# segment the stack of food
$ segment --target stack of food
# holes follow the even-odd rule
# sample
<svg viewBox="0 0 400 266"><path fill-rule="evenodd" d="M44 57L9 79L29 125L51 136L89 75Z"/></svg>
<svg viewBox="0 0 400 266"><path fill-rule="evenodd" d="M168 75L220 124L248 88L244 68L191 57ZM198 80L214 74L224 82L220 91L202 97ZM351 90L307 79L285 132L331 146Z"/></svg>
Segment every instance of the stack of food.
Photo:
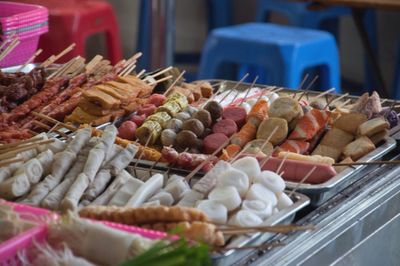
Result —
<svg viewBox="0 0 400 266"><path fill-rule="evenodd" d="M96 85L90 89L84 91L79 100L78 106L70 115L65 118L65 121L81 124L85 124L100 125L136 111L143 102L139 99L150 96L153 87L134 76L119 77L117 81L110 81L100 85Z"/></svg>

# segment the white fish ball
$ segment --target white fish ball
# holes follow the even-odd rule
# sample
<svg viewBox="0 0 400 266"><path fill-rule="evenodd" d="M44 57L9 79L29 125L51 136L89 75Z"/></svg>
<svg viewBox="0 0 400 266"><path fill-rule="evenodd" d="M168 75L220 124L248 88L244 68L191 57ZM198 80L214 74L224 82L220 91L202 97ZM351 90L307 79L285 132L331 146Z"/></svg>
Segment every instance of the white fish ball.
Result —
<svg viewBox="0 0 400 266"><path fill-rule="evenodd" d="M277 207L280 210L284 209L292 205L293 205L293 201L290 199L286 193L281 193L278 198Z"/></svg>
<svg viewBox="0 0 400 266"><path fill-rule="evenodd" d="M235 161L232 165L233 168L237 169L246 173L248 177L250 182L253 182L254 178L259 175L261 171L260 166L258 161L255 157L251 157L247 156L239 159Z"/></svg>
<svg viewBox="0 0 400 266"><path fill-rule="evenodd" d="M248 210L241 210L231 217L228 223L230 225L232 225L242 227L249 227L256 226L260 225L263 221L261 218L252 212Z"/></svg>
<svg viewBox="0 0 400 266"><path fill-rule="evenodd" d="M259 183L263 185L273 192L276 193L281 193L285 188L285 183L281 176L271 171L262 171L254 180L255 183Z"/></svg>
<svg viewBox="0 0 400 266"><path fill-rule="evenodd" d="M270 216L272 215L272 211L273 207L272 204L259 200L244 200L242 204L242 210L248 210L254 213L259 216L262 220L264 220Z"/></svg>
<svg viewBox="0 0 400 266"><path fill-rule="evenodd" d="M272 191L260 184L253 184L246 195L246 199L249 200L261 200L272 205L272 206L276 206L277 202L277 199L275 195Z"/></svg>
<svg viewBox="0 0 400 266"><path fill-rule="evenodd" d="M197 208L197 209L201 210L207 215L211 222L221 224L226 224L228 215L228 211L226 207L222 204L218 202L216 202L212 200L203 200L198 203Z"/></svg>
<svg viewBox="0 0 400 266"><path fill-rule="evenodd" d="M233 168L226 171L220 175L217 179L217 187L222 187L231 186L235 187L238 191L241 197L245 196L249 188L249 179L246 173L243 172L239 170Z"/></svg>
<svg viewBox="0 0 400 266"><path fill-rule="evenodd" d="M235 187L231 186L228 186L224 187L218 187L213 189L210 193L208 197L209 199L220 203L225 206L228 210L229 211L231 211L235 209L240 206L241 202L241 199L239 193Z"/></svg>

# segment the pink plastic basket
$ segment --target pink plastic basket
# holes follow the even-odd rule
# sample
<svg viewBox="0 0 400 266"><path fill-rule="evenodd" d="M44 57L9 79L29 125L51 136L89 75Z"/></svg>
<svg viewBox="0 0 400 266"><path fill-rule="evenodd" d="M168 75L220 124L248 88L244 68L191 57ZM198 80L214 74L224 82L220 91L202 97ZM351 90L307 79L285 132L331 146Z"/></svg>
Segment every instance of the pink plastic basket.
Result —
<svg viewBox="0 0 400 266"><path fill-rule="evenodd" d="M45 7L34 5L10 2L0 2L0 33L1 43L9 41L11 35L16 35L21 43L0 62L0 67L8 67L23 64L34 54L37 49L40 35L48 31L48 11Z"/></svg>
<svg viewBox="0 0 400 266"><path fill-rule="evenodd" d="M47 8L41 6L28 4L19 3L11 2L0 2L0 21L1 35L6 35L10 34L10 32L36 25L44 23L48 21L48 12Z"/></svg>
<svg viewBox="0 0 400 266"><path fill-rule="evenodd" d="M21 262L18 256L18 253L27 248L31 247L34 241L39 243L45 240L47 236L47 225L44 223L38 225L15 237L7 241L0 244L0 266L17 265L21 265ZM115 229L131 233L137 234L150 239L158 239L165 238L168 234L162 232L139 228L140 227L130 226L104 221L100 222ZM21 204L13 203L2 200L0 200L0 205L6 205L13 206L13 210L21 214L21 218L25 214L28 219L32 217L32 215L52 217L54 219L58 219L57 215L47 210Z"/></svg>

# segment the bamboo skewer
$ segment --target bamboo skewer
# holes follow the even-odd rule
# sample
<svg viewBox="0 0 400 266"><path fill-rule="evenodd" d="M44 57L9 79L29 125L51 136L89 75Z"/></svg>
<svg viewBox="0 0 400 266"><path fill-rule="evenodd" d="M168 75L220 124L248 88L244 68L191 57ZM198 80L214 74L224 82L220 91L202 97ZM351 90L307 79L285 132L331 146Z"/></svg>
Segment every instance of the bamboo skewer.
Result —
<svg viewBox="0 0 400 266"><path fill-rule="evenodd" d="M49 66L68 53L74 49L76 45L77 44L73 43L70 45L65 49L59 53L60 54L50 56L50 57L43 62L40 66L41 67L45 67L45 68Z"/></svg>
<svg viewBox="0 0 400 266"><path fill-rule="evenodd" d="M348 93L342 95L341 96L336 98L332 101L331 101L329 105L331 105L335 103L348 96L350 94Z"/></svg>
<svg viewBox="0 0 400 266"><path fill-rule="evenodd" d="M316 228L312 225L307 225L303 226L295 225L276 225L274 226L265 226L243 227L222 227L217 229L217 230L222 232L225 234L245 234L258 232L262 232L281 233L283 234L295 231L313 230Z"/></svg>
<svg viewBox="0 0 400 266"><path fill-rule="evenodd" d="M379 161L361 162L343 163L335 163L331 166L345 166L362 165L380 165L384 164L391 165L400 165L400 160L393 160L391 161Z"/></svg>
<svg viewBox="0 0 400 266"><path fill-rule="evenodd" d="M334 89L336 88L332 88L319 94L314 98L314 100L318 99L336 90Z"/></svg>
<svg viewBox="0 0 400 266"><path fill-rule="evenodd" d="M17 71L17 72L21 72L28 64L32 63L37 56L40 55L43 50L42 49L38 49L26 62L26 63L21 66Z"/></svg>
<svg viewBox="0 0 400 266"><path fill-rule="evenodd" d="M8 159L4 160L1 162L0 163L0 167L8 166L8 165L19 162L22 162L25 161L21 158L14 158L12 159Z"/></svg>
<svg viewBox="0 0 400 266"><path fill-rule="evenodd" d="M171 75L169 76L168 76L164 78L154 81L150 82L149 85L152 86L162 82L165 81L172 79L174 77Z"/></svg>
<svg viewBox="0 0 400 266"><path fill-rule="evenodd" d="M139 162L143 157L145 153L145 151L144 151L150 142L152 136L150 135L147 139L145 144L143 148L143 150L138 157L134 165L134 167L135 177L138 178L138 176L136 170Z"/></svg>
<svg viewBox="0 0 400 266"><path fill-rule="evenodd" d="M344 107L345 106L352 101L350 100L352 99L349 99L344 102L338 105L335 109Z"/></svg>
<svg viewBox="0 0 400 266"><path fill-rule="evenodd" d="M285 246L285 244L283 243L273 243L269 244L264 244L248 246L236 247L228 247L216 248L216 252L226 251L233 250L241 250L258 249L270 249L276 247Z"/></svg>
<svg viewBox="0 0 400 266"><path fill-rule="evenodd" d="M280 172L287 158L289 153L286 153L279 166L277 170L276 171L277 174Z"/></svg>
<svg viewBox="0 0 400 266"><path fill-rule="evenodd" d="M317 81L319 77L318 75L314 77L314 78L308 85L304 90L304 91L300 96L298 100L299 101L307 94L309 89L313 86L316 81Z"/></svg>
<svg viewBox="0 0 400 266"><path fill-rule="evenodd" d="M40 137L34 137L30 139L27 139L19 141L20 142L6 144L0 145L0 152L5 149L8 149L13 148L19 146L23 144L32 143L40 141L44 139L42 136L38 136Z"/></svg>
<svg viewBox="0 0 400 266"><path fill-rule="evenodd" d="M295 98L295 97L297 94L298 90L301 90L307 80L308 80L309 74L307 73L301 82L298 88L297 87L297 91L293 93L293 97L291 98Z"/></svg>
<svg viewBox="0 0 400 266"><path fill-rule="evenodd" d="M139 78L147 71L144 69L142 70L138 73L136 77Z"/></svg>
<svg viewBox="0 0 400 266"><path fill-rule="evenodd" d="M242 78L242 79L238 81L233 88L229 90L229 92L225 95L224 96L221 100L219 100L220 105L226 98L228 96L237 88L238 88L249 75L249 73L246 73Z"/></svg>
<svg viewBox="0 0 400 266"><path fill-rule="evenodd" d="M153 78L157 77L167 72L173 68L174 67L170 66L160 71L155 73L156 74L151 75L149 75Z"/></svg>
<svg viewBox="0 0 400 266"><path fill-rule="evenodd" d="M167 89L163 94L165 96L167 96L169 92L176 84L183 76L185 73L185 71L182 71L180 74L175 80ZM171 77L170 75L169 77Z"/></svg>
<svg viewBox="0 0 400 266"><path fill-rule="evenodd" d="M40 114L42 113L32 112L32 114L36 116L45 120L54 124L58 123L67 129L71 130L72 131L76 131L77 129L76 127L69 125L65 123L61 122L46 115Z"/></svg>
<svg viewBox="0 0 400 266"><path fill-rule="evenodd" d="M288 197L291 198L301 185L310 177L312 173L316 170L317 166L314 166L301 181L297 183L294 189L289 193Z"/></svg>
<svg viewBox="0 0 400 266"><path fill-rule="evenodd" d="M85 67L86 72L87 74L91 74L96 68L97 65L103 60L103 56L99 55L96 55Z"/></svg>
<svg viewBox="0 0 400 266"><path fill-rule="evenodd" d="M18 38L16 38L11 41L11 42L4 51L0 53L0 61L4 59L15 47L19 45L20 41Z"/></svg>
<svg viewBox="0 0 400 266"><path fill-rule="evenodd" d="M54 132L67 139L69 139L69 136L62 132L58 130L55 130L55 128L57 125L57 124L51 128L51 127L39 121L35 120L32 123L38 126L47 130L48 130L48 133L53 132Z"/></svg>
<svg viewBox="0 0 400 266"><path fill-rule="evenodd" d="M18 148L7 150L5 153L1 154L0 155L0 160L11 158L15 157L18 153L28 150L32 149L40 145L48 144L53 142L56 140L52 139L48 139L50 140L46 140L24 146L22 148Z"/></svg>
<svg viewBox="0 0 400 266"><path fill-rule="evenodd" d="M256 77L252 83L249 87L247 91L246 92L245 96L244 97L241 101L239 105L239 106L242 105L247 98L249 93L250 93L251 89L253 88L256 83L256 81L257 81L259 77L257 75Z"/></svg>

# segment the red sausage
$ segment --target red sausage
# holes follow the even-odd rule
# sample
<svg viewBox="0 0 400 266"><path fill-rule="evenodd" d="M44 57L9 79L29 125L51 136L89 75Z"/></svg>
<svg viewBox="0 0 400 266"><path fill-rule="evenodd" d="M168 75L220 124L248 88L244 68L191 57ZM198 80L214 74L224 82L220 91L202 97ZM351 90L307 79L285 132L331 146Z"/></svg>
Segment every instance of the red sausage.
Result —
<svg viewBox="0 0 400 266"><path fill-rule="evenodd" d="M225 135L221 133L215 133L208 135L204 140L203 144L203 148L205 153L210 154L214 152L224 144L229 138Z"/></svg>
<svg viewBox="0 0 400 266"><path fill-rule="evenodd" d="M142 106L137 112L138 115L146 114L144 115L149 116L153 114L157 107L153 104L146 104Z"/></svg>
<svg viewBox="0 0 400 266"><path fill-rule="evenodd" d="M304 183L313 184L320 184L326 182L337 174L334 168L330 165L314 163L303 161L292 160L286 159L281 170L284 171L283 178L288 181L300 182L316 165L316 168L309 177ZM269 170L275 172L279 167L282 161L282 158L271 157L263 167L262 170Z"/></svg>
<svg viewBox="0 0 400 266"><path fill-rule="evenodd" d="M137 128L137 126L134 122L130 121L124 121L118 129L118 137L129 140L133 140L137 137L135 137L135 132Z"/></svg>
<svg viewBox="0 0 400 266"><path fill-rule="evenodd" d="M165 102L166 98L167 97L161 94L153 94L149 97L148 102L149 104L153 104L158 107L159 106L160 106Z"/></svg>
<svg viewBox="0 0 400 266"><path fill-rule="evenodd" d="M223 118L225 119L229 119L233 120L237 124L238 128L240 128L246 123L246 119L247 115L246 111L243 107L235 106L229 106L225 108L224 109L222 115Z"/></svg>
<svg viewBox="0 0 400 266"><path fill-rule="evenodd" d="M213 133L221 133L229 137L231 136L238 131L238 128L235 122L236 121L234 121L230 119L223 119L214 124L214 125L212 129L213 131Z"/></svg>
<svg viewBox="0 0 400 266"><path fill-rule="evenodd" d="M129 120L133 122L139 127L142 125L146 118L146 115L144 114L140 115L133 115Z"/></svg>

